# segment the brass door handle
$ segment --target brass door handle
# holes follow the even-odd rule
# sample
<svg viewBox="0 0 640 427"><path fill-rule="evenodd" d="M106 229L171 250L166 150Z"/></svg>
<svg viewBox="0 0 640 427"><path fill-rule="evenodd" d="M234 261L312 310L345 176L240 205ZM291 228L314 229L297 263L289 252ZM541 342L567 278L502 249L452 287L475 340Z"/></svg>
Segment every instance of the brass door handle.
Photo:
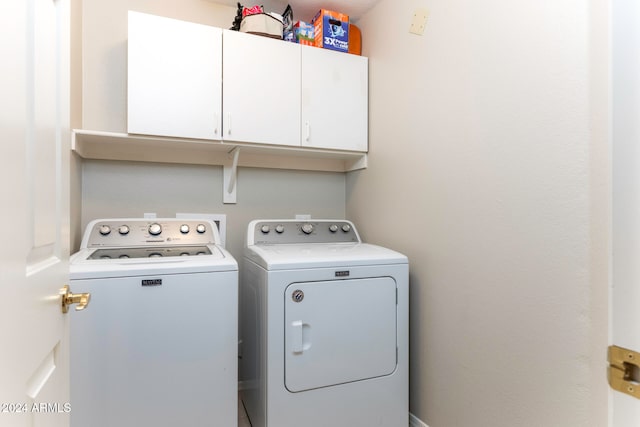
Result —
<svg viewBox="0 0 640 427"><path fill-rule="evenodd" d="M77 304L76 311L80 311L85 309L89 303L91 298L91 293L81 293L75 294L71 293L70 289L68 285L64 285L60 290L61 300L61 308L63 313L67 313L70 305Z"/></svg>

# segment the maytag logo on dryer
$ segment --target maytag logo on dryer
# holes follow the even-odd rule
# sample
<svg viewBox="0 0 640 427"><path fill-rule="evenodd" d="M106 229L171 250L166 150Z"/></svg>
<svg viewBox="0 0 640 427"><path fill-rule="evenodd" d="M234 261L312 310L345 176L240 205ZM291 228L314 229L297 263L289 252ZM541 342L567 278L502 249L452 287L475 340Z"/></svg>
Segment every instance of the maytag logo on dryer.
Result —
<svg viewBox="0 0 640 427"><path fill-rule="evenodd" d="M144 279L141 281L141 285L144 286L161 286L162 284L162 279Z"/></svg>
<svg viewBox="0 0 640 427"><path fill-rule="evenodd" d="M335 277L346 277L350 276L350 272L349 270L346 270L342 271L336 271L335 273Z"/></svg>

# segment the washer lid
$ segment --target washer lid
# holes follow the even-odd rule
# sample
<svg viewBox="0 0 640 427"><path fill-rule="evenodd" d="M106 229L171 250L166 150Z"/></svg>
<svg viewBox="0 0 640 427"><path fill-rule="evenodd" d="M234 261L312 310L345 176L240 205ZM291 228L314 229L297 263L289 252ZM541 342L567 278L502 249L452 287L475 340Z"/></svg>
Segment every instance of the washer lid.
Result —
<svg viewBox="0 0 640 427"><path fill-rule="evenodd" d="M337 244L296 244L256 245L248 246L245 251L245 256L267 270L301 269L305 268L392 264L405 264L409 262L406 256L395 251L375 245L360 243L341 243Z"/></svg>

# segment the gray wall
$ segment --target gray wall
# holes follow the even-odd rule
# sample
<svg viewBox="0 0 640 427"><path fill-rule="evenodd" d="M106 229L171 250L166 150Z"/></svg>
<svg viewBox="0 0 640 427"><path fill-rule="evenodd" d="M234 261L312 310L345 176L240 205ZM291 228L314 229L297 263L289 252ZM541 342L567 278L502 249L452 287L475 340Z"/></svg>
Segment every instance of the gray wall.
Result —
<svg viewBox="0 0 640 427"><path fill-rule="evenodd" d="M607 1L562 0L553 2L496 0L405 1L382 0L358 22L363 34L364 52L370 59L370 168L347 175L347 216L359 225L361 234L371 242L390 246L407 254L410 260L411 411L431 427L532 426L600 427L607 425L607 388L606 379L608 247L607 132ZM426 6L432 11L423 37L408 33L414 8Z"/></svg>
<svg viewBox="0 0 640 427"><path fill-rule="evenodd" d="M176 212L193 213L214 213L227 215L227 248L238 260L242 255L242 247L247 225L250 220L261 218L293 218L295 214L310 214L316 218L345 218L345 175L341 173L305 172L248 168L239 168L237 186L237 205L226 205L222 203L222 167L107 161L84 161L82 168L82 215L81 222L83 229L92 219L114 217L140 217L146 212L155 212L158 216L175 217Z"/></svg>

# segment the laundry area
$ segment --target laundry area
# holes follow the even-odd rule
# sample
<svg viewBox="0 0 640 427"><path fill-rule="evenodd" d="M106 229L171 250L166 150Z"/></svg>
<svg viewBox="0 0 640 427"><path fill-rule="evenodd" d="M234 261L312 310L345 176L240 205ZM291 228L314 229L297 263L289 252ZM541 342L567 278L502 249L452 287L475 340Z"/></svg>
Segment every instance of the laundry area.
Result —
<svg viewBox="0 0 640 427"><path fill-rule="evenodd" d="M6 87L5 111L24 131L3 130L3 138L17 141L25 162L7 162L2 178L6 184L26 176L12 197L17 212L7 212L17 250L2 249L6 299L30 303L8 305L0 320L12 350L0 358L0 427L130 427L134 426L255 427L630 427L640 425L640 405L631 390L640 380L631 356L616 365L609 346L634 347L635 334L621 334L626 318L612 301L635 301L635 293L613 295L613 283L634 283L635 213L634 187L622 184L636 169L634 143L617 152L612 146L639 109L627 97L640 87L631 56L640 39L615 16L640 16L640 9L626 0L507 1L440 0L275 1L249 5L227 0L31 0L1 21L13 32L29 34L21 51L1 51L19 59L8 72L17 83ZM9 108L11 100L24 99L19 108Z"/></svg>

